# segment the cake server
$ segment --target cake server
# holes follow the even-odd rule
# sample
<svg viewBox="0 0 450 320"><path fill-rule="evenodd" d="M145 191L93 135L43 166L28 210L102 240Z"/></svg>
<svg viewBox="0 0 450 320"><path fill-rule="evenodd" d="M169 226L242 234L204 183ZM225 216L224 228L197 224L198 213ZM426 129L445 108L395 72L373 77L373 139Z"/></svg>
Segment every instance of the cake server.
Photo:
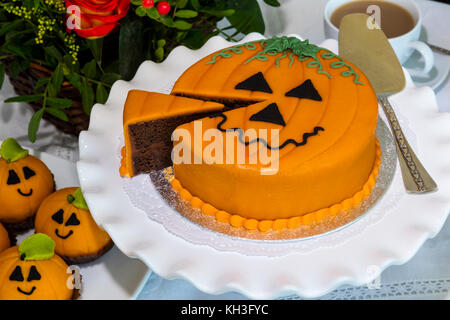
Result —
<svg viewBox="0 0 450 320"><path fill-rule="evenodd" d="M436 190L438 186L428 173L414 153L403 132L393 109L388 100L389 96L402 90L406 82L401 65L385 34L374 22L372 18L364 14L349 14L342 19L339 30L339 55L356 65L368 78L377 94L378 100L384 110L394 137L404 185L408 192L417 193L423 193Z"/></svg>

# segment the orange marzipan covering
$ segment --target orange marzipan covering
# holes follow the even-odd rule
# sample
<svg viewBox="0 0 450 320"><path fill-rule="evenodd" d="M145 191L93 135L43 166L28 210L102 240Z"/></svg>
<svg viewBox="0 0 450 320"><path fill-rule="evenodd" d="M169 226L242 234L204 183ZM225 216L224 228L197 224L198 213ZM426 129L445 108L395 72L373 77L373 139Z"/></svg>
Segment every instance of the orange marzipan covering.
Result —
<svg viewBox="0 0 450 320"><path fill-rule="evenodd" d="M372 171L368 179L360 191L356 193L351 197L329 207L305 214L282 219L264 220L248 219L236 214L231 214L225 211L217 209L211 205L194 196L181 185L180 181L175 178L171 179L171 185L181 198L189 202L193 208L200 209L203 214L210 216L214 216L218 222L228 223L235 228L239 228L243 227L248 230L257 230L263 232L272 230L280 231L287 228L294 229L302 225L318 224L325 220L336 216L360 205L363 200L369 196L375 185L381 163L381 150L377 140L377 157Z"/></svg>
<svg viewBox="0 0 450 320"><path fill-rule="evenodd" d="M207 102L199 100L153 92L149 92L140 90L131 90L128 94L125 104L123 114L123 126L125 142L125 149L122 150L122 160L120 170L121 176L134 176L132 161L132 152L125 152L132 149L129 134L128 127L132 124L177 116L187 115L200 112L204 112L223 109L223 105L215 102Z"/></svg>
<svg viewBox="0 0 450 320"><path fill-rule="evenodd" d="M279 145L290 139L301 142L303 134L311 132L317 125L325 129L308 139L306 144L299 146L289 144L279 151L279 170L273 175L261 175L261 169L268 167L259 162L255 164L218 164L205 161L201 164L173 164L175 177L190 194L229 214L241 216L246 219L265 220L286 219L329 207L351 197L361 189L371 174L376 158L376 127L378 115L378 105L376 95L367 78L357 67L348 62L363 84L355 83L353 76L343 76L342 72L347 71L348 67L333 68L331 64L340 62L339 58L323 59L321 50L317 55L324 69L332 78L307 65L311 60L301 61L294 59L293 63L287 58L276 60L283 54L267 55L265 62L255 59L248 63L243 63L255 55L255 51L242 48L242 53L234 54L228 58L218 58L215 63L208 63L214 54L204 58L185 71L175 84L172 93L211 98L231 98L256 102L246 107L223 112L227 118L224 123L222 117L206 118L201 119L202 129L217 128L222 121L222 129L240 128L244 130L279 129ZM273 93L236 89L237 84L261 71ZM252 121L251 117L271 103L276 103L286 125L259 121ZM300 85L309 79L321 97L321 101L286 96L287 92ZM199 148L191 148L194 144L194 122L178 126L191 132L191 141L174 142L176 148L181 142L183 151L188 150L192 159L202 156L204 161L206 144ZM263 148L261 142L258 148Z"/></svg>

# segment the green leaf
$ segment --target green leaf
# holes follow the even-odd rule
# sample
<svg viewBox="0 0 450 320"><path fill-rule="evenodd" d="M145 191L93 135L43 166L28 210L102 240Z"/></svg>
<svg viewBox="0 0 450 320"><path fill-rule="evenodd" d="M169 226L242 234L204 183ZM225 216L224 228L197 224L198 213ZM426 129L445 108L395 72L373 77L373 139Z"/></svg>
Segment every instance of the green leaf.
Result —
<svg viewBox="0 0 450 320"><path fill-rule="evenodd" d="M55 248L56 246L54 241L47 235L41 233L37 233L30 236L21 242L18 249L20 257L20 259L27 261L34 261L47 260L51 259L54 255Z"/></svg>
<svg viewBox="0 0 450 320"><path fill-rule="evenodd" d="M160 17L161 21L165 26L170 27L174 27L174 22L173 20L170 16L166 15L165 15Z"/></svg>
<svg viewBox="0 0 450 320"><path fill-rule="evenodd" d="M160 17L160 15L155 7L153 7L149 9L146 9L146 13L148 17L157 21L159 21Z"/></svg>
<svg viewBox="0 0 450 320"><path fill-rule="evenodd" d="M264 0L265 3L271 6L278 7L280 6L280 2L279 4L278 0Z"/></svg>
<svg viewBox="0 0 450 320"><path fill-rule="evenodd" d="M96 63L95 59L94 59L89 62L85 64L81 71L86 76L91 79L95 79L97 71L96 68Z"/></svg>
<svg viewBox="0 0 450 320"><path fill-rule="evenodd" d="M5 68L4 64L2 62L0 65L0 90L2 87L4 82Z"/></svg>
<svg viewBox="0 0 450 320"><path fill-rule="evenodd" d="M59 119L64 121L68 121L69 119L67 115L64 111L61 110L56 108L46 107L45 110L45 112L49 113L49 114L54 116Z"/></svg>
<svg viewBox="0 0 450 320"><path fill-rule="evenodd" d="M220 9L217 7L213 7L202 5L200 4L198 0L191 0L192 5L196 11L205 13L218 17L225 17L233 15L236 11L233 9ZM236 2L236 4L232 3L236 6L238 3L238 1L234 1ZM255 2L253 1L244 1L247 2Z"/></svg>
<svg viewBox="0 0 450 320"><path fill-rule="evenodd" d="M14 97L9 98L4 101L5 103L18 102L30 102L38 100L42 98L43 96L43 94L34 94L30 95L26 95Z"/></svg>
<svg viewBox="0 0 450 320"><path fill-rule="evenodd" d="M180 11L176 11L175 14L176 17L185 18L192 18L197 16L198 14L198 12L191 10L178 10Z"/></svg>
<svg viewBox="0 0 450 320"><path fill-rule="evenodd" d="M31 142L35 142L36 140L37 131L38 131L40 123L41 120L44 112L44 108L41 108L41 109L34 113L30 120L28 128L28 135L29 139Z"/></svg>
<svg viewBox="0 0 450 320"><path fill-rule="evenodd" d="M145 50L144 46L145 42L144 37L144 19L129 19L122 23L119 32L119 69L122 80L130 80L136 72L139 66L145 59Z"/></svg>
<svg viewBox="0 0 450 320"><path fill-rule="evenodd" d="M104 83L111 85L116 81L120 79L120 75L115 73L106 73L102 75L101 80Z"/></svg>
<svg viewBox="0 0 450 320"><path fill-rule="evenodd" d="M98 38L96 39L89 39L87 40L87 44L91 51L96 62L100 65L102 60L103 39L104 38Z"/></svg>
<svg viewBox="0 0 450 320"><path fill-rule="evenodd" d="M188 30L192 28L192 24L187 22L183 20L175 20L173 24L174 27L180 30Z"/></svg>
<svg viewBox="0 0 450 320"><path fill-rule="evenodd" d="M84 110L87 115L90 115L94 102L94 92L91 86L88 82L86 78L82 78L81 85L82 104Z"/></svg>
<svg viewBox="0 0 450 320"><path fill-rule="evenodd" d="M17 28L21 26L23 22L24 21L20 19L18 20L14 20L16 21L9 22L3 25L0 29L0 36L2 36L7 33L11 30L15 29L17 26Z"/></svg>
<svg viewBox="0 0 450 320"><path fill-rule="evenodd" d="M45 53L54 58L58 61L62 61L63 57L59 50L54 46L48 46L50 47L45 46L44 49Z"/></svg>
<svg viewBox="0 0 450 320"><path fill-rule="evenodd" d="M96 101L99 103L103 104L107 101L108 95L108 93L105 88L102 84L98 84L97 86L96 93Z"/></svg>
<svg viewBox="0 0 450 320"><path fill-rule="evenodd" d="M189 0L176 0L176 7L180 9L184 8L187 5L188 1Z"/></svg>
<svg viewBox="0 0 450 320"><path fill-rule="evenodd" d="M137 16L142 17L148 14L146 9L142 6L138 6L140 7L137 7L135 11Z"/></svg>
<svg viewBox="0 0 450 320"><path fill-rule="evenodd" d="M63 98L47 98L46 101L47 105L59 109L65 109L71 107L73 101L69 99ZM47 107L46 111L48 109Z"/></svg>
<svg viewBox="0 0 450 320"><path fill-rule="evenodd" d="M58 64L51 77L51 79L52 87L53 87L55 91L55 95L59 92L62 84L63 78L63 73L62 68L60 64Z"/></svg>
<svg viewBox="0 0 450 320"><path fill-rule="evenodd" d="M55 86L55 85L51 80L47 85L46 89L48 98L49 97L56 97L58 93L59 92Z"/></svg>
<svg viewBox="0 0 450 320"><path fill-rule="evenodd" d="M138 6L142 5L142 0L131 0L131 3L134 5Z"/></svg>
<svg viewBox="0 0 450 320"><path fill-rule="evenodd" d="M81 94L82 90L81 79L77 74L71 73L72 74L67 74L66 77L72 85L76 87Z"/></svg>
<svg viewBox="0 0 450 320"><path fill-rule="evenodd" d="M235 27L237 31L246 34L253 32L264 34L265 28L264 22L260 8L256 1L236 1L232 3L234 10L235 8L235 13L232 15L227 17L227 20Z"/></svg>
<svg viewBox="0 0 450 320"><path fill-rule="evenodd" d="M36 92L43 86L47 84L50 80L50 78L48 77L44 78L39 78L36 84L34 89Z"/></svg>

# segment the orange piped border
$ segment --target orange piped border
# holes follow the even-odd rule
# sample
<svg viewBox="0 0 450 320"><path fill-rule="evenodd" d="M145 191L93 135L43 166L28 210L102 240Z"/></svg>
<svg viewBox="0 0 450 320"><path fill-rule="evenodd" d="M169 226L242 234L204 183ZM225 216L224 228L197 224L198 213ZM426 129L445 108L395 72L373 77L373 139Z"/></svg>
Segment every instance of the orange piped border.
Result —
<svg viewBox="0 0 450 320"><path fill-rule="evenodd" d="M372 171L362 189L351 197L329 207L305 214L301 216L297 216L286 219L264 220L248 219L238 215L232 215L222 210L217 209L211 205L194 196L186 189L182 186L179 180L172 176L171 184L173 189L178 193L181 198L191 203L192 207L200 209L204 215L215 216L216 220L222 222L227 223L236 228L244 228L248 230L258 230L262 232L268 231L272 229L278 231L286 229L294 229L303 226L310 225L321 222L327 218L337 215L344 210L348 210L352 208L356 208L365 198L369 196L375 185L381 163L381 149L378 140L376 142L376 159Z"/></svg>

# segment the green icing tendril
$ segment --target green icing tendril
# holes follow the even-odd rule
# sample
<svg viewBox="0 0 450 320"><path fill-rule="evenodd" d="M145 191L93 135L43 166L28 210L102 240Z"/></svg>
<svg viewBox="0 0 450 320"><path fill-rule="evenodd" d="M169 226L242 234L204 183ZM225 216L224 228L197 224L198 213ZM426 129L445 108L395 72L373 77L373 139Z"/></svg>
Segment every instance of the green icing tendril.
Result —
<svg viewBox="0 0 450 320"><path fill-rule="evenodd" d="M349 69L340 73L344 77L354 76L354 84L365 84L359 81L359 76L350 65L345 62L342 58L328 50L309 43L308 39L303 41L295 37L290 37L285 36L281 37L274 37L270 39L260 40L246 43L223 49L214 55L206 64L212 64L216 62L218 58L230 58L235 54L239 54L243 53L243 48L250 50L257 50L256 42L260 44L263 50L258 52L252 57L242 64L246 64L256 59L263 62L268 60L268 56L273 56L282 53L275 61L277 68L281 60L287 57L290 59L289 67L291 67L294 61L294 55L301 62L312 59L307 65L308 68L317 68L317 73L326 75L328 78L332 78L330 74L323 69L323 66L317 55L320 50L327 51L321 54L321 58L327 60L335 58L339 60L331 63L330 67L334 69L343 68L345 67ZM288 55L288 51L292 52Z"/></svg>

